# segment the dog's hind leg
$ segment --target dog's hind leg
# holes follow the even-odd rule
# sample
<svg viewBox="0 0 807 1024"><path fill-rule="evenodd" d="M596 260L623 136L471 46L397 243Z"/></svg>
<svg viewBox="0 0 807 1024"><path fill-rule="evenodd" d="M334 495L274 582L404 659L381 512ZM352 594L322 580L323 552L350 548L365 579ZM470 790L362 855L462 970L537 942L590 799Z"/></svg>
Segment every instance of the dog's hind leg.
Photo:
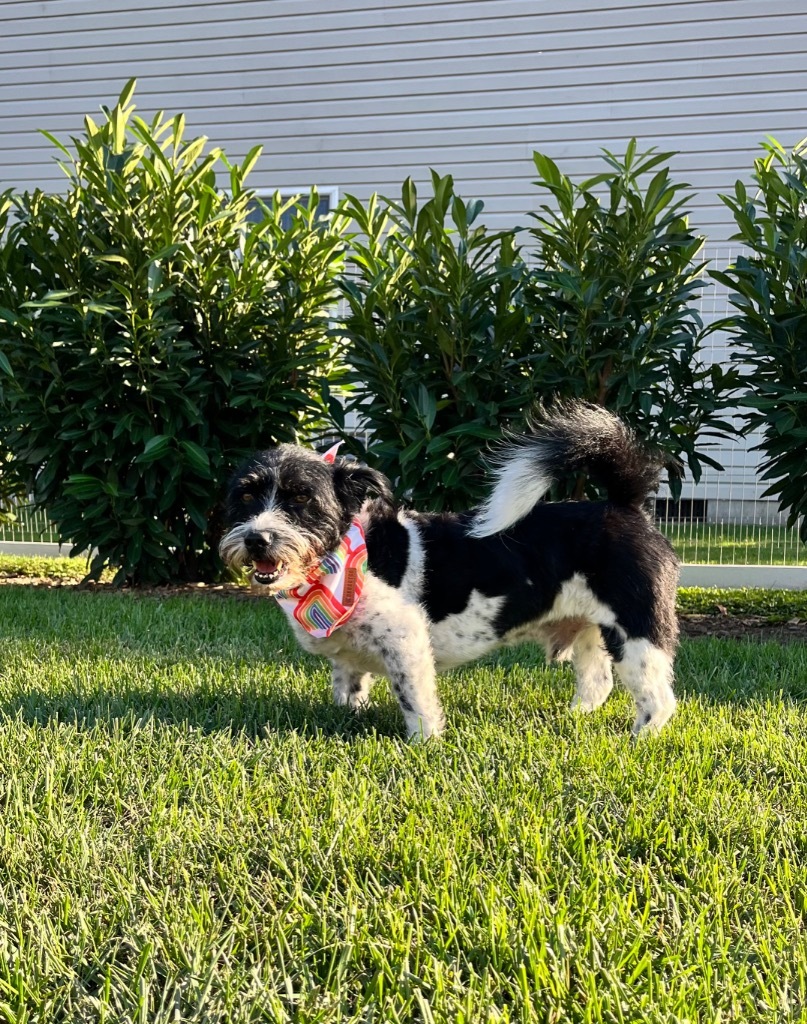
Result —
<svg viewBox="0 0 807 1024"><path fill-rule="evenodd" d="M373 676L369 673L364 673L350 666L334 661L332 665L332 683L334 700L337 705L346 706L356 710L369 705L370 691L373 681Z"/></svg>
<svg viewBox="0 0 807 1024"><path fill-rule="evenodd" d="M621 658L616 661L616 671L635 701L636 717L631 731L634 737L643 731L658 732L674 712L677 703L672 689L673 671L673 661L672 656L646 639L629 639L624 641Z"/></svg>
<svg viewBox="0 0 807 1024"><path fill-rule="evenodd" d="M575 638L572 650L572 660L576 675L576 690L570 706L572 710L584 713L590 712L601 706L609 695L613 686L612 665L611 658L603 645L603 640L599 627L594 625L579 632Z"/></svg>

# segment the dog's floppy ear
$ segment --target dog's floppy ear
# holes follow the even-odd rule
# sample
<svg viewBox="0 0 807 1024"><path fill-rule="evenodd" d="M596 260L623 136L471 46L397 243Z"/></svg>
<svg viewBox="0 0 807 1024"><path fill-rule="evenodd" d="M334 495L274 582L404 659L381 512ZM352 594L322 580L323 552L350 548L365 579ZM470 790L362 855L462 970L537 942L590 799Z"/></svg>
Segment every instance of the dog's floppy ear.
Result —
<svg viewBox="0 0 807 1024"><path fill-rule="evenodd" d="M393 511L395 507L395 500L391 484L387 477L380 472L359 464L341 461L334 466L334 486L338 497L343 504L352 511L358 511L366 499L375 496Z"/></svg>

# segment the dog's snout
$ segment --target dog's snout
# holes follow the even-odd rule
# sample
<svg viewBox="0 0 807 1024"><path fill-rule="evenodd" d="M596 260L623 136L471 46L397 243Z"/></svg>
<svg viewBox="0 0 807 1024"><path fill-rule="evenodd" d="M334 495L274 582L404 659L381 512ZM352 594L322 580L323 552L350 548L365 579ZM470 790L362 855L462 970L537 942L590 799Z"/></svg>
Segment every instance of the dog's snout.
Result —
<svg viewBox="0 0 807 1024"><path fill-rule="evenodd" d="M244 546L251 557L256 558L260 558L267 553L269 546L269 540L266 535L257 531L252 531L244 536Z"/></svg>

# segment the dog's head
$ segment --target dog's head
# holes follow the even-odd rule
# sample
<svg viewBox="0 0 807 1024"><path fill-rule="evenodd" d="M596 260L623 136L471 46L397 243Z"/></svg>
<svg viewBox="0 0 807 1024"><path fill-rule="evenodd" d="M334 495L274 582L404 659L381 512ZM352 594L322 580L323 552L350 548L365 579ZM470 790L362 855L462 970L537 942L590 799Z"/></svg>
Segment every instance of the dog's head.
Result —
<svg viewBox="0 0 807 1024"><path fill-rule="evenodd" d="M336 548L365 502L373 494L390 507L394 505L391 485L384 475L359 464L339 459L328 463L316 452L290 444L283 444L253 456L236 471L229 484L226 506L226 533L220 544L220 553L225 563L233 567L253 565L253 581L273 591L286 590L302 584L325 555Z"/></svg>

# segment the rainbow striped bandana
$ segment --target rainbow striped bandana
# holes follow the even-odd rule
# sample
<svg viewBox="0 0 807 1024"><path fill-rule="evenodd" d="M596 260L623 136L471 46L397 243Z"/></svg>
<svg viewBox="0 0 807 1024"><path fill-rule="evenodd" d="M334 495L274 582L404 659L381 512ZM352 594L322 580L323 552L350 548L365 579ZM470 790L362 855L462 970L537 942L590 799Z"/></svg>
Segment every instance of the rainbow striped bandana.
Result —
<svg viewBox="0 0 807 1024"><path fill-rule="evenodd" d="M358 519L354 519L347 533L336 550L325 557L304 584L286 591L280 591L274 596L285 613L314 637L327 638L352 615L361 594L367 569L367 549L363 529Z"/></svg>

